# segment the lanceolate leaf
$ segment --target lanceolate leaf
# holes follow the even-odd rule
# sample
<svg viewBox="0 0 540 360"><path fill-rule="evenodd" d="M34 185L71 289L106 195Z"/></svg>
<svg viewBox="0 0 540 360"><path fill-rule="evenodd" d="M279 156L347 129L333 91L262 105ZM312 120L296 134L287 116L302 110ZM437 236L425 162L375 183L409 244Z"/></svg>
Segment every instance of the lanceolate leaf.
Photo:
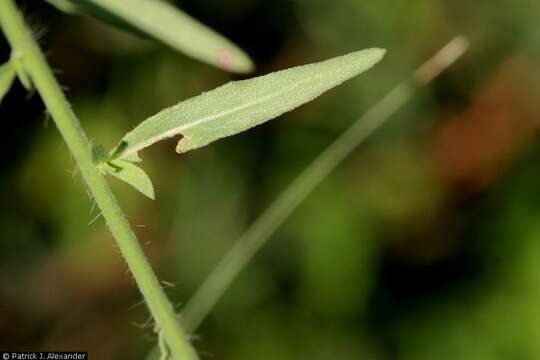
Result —
<svg viewBox="0 0 540 360"><path fill-rule="evenodd" d="M0 103L7 92L8 92L15 78L16 74L15 69L10 61L0 66Z"/></svg>
<svg viewBox="0 0 540 360"><path fill-rule="evenodd" d="M157 40L196 59L232 72L247 73L253 71L253 64L249 57L239 48L228 40L175 7L161 0L46 0L61 10L73 13L87 13L108 22Z"/></svg>
<svg viewBox="0 0 540 360"><path fill-rule="evenodd" d="M385 50L373 48L355 52L318 63L291 68L248 80L232 82L166 109L146 120L125 136L112 154L112 158L128 158L142 149L160 140L174 136L181 136L176 150L180 153L204 146L217 139L236 134L276 117L301 105L315 98L324 92L340 84L346 80L368 69L382 59Z"/></svg>
<svg viewBox="0 0 540 360"><path fill-rule="evenodd" d="M121 180L131 185L143 194L151 199L154 199L154 190L152 182L146 173L140 168L134 164L128 161L116 160L107 164L107 172Z"/></svg>

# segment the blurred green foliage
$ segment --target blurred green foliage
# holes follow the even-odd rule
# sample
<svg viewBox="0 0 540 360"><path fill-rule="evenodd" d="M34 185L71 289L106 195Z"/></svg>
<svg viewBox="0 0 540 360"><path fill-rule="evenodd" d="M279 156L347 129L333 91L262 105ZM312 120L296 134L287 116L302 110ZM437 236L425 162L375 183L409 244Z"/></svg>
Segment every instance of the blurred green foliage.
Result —
<svg viewBox="0 0 540 360"><path fill-rule="evenodd" d="M255 58L260 73L319 60L374 45L389 49L386 59L375 69L278 120L180 157L174 150L174 139L145 151L143 166L154 182L157 199L152 202L115 179L110 180L161 278L176 285L166 291L181 306L241 233L288 183L353 120L458 32L471 38L471 53L423 91L349 159L296 212L243 273L199 331L195 344L202 353L225 359L540 359L540 172L540 149L537 144L540 46L537 23L538 3L523 0L486 2L440 1L281 0L272 2L253 0L184 0L177 3L189 13L229 37ZM20 84L3 99L0 114L5 131L0 161L0 242L0 347L8 349L89 350L93 359L142 359L155 341L145 308L102 220L97 215L65 146L52 123L48 121L36 96L27 99ZM92 20L64 16L45 5L27 1L27 14L48 30L42 40L75 108L93 141L110 148L127 131L154 112L231 80L229 75ZM9 57L6 44L1 42L1 62Z"/></svg>

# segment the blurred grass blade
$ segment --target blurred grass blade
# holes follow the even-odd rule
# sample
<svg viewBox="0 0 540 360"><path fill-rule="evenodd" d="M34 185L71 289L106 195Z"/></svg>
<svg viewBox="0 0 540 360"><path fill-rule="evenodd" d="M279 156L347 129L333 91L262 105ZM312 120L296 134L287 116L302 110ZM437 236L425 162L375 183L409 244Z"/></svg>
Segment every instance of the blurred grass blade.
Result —
<svg viewBox="0 0 540 360"><path fill-rule="evenodd" d="M318 63L301 66L242 81L232 82L166 109L146 120L125 136L114 151L112 157L125 158L158 141L178 135L182 137L178 143L176 150L180 153L204 146L218 139L236 134L267 121L310 101L330 89L368 69L381 60L385 50L374 48L355 52Z"/></svg>
<svg viewBox="0 0 540 360"><path fill-rule="evenodd" d="M137 190L146 196L153 200L154 198L154 190L153 185L149 177L141 168L128 161L116 160L107 164L107 172L121 180L133 186Z"/></svg>
<svg viewBox="0 0 540 360"><path fill-rule="evenodd" d="M415 88L427 84L465 53L468 47L468 40L462 36L457 36L425 63L417 69L412 78L399 84L387 94L366 113L362 116L315 159L246 231L240 239L205 280L184 308L181 314L184 325L189 332L194 332L235 278L277 229L309 194L357 147L371 134L402 107L414 94Z"/></svg>
<svg viewBox="0 0 540 360"><path fill-rule="evenodd" d="M16 72L14 66L9 60L8 62L0 66L0 103L11 87L16 76Z"/></svg>
<svg viewBox="0 0 540 360"><path fill-rule="evenodd" d="M115 25L149 37L165 44L191 57L231 72L246 73L253 71L254 66L250 58L238 47L227 39L170 4L160 0L46 0L62 11L73 13L85 13Z"/></svg>

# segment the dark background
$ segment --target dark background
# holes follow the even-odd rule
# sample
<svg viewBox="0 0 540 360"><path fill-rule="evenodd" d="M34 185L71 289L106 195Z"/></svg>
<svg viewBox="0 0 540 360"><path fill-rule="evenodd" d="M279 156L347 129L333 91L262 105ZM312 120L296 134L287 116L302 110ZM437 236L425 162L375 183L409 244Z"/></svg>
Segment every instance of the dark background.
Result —
<svg viewBox="0 0 540 360"><path fill-rule="evenodd" d="M185 0L176 2L182 9L236 42L255 59L258 75L374 46L387 48L386 58L373 69L307 105L253 130L179 157L174 151L174 139L144 150L142 165L151 177L158 192L153 202L113 178L112 184L160 278L174 284L165 290L180 308L241 233L308 163L360 115L456 34L465 34L471 42L470 52L432 84L418 91L412 100L338 168L286 222L240 276L198 332L194 342L204 359L540 359L540 147L536 136L540 118L540 31L538 27L539 2L531 0L468 1L464 0L336 0ZM97 214L65 145L36 93L28 94L18 82L1 103L0 182L0 348L23 350L87 350L94 359L141 359L155 341L146 310L114 242ZM88 18L64 15L41 1L20 2L91 140L111 148L133 126L165 107L240 77L226 74L159 45L141 39ZM8 60L9 48L1 37L0 60Z"/></svg>

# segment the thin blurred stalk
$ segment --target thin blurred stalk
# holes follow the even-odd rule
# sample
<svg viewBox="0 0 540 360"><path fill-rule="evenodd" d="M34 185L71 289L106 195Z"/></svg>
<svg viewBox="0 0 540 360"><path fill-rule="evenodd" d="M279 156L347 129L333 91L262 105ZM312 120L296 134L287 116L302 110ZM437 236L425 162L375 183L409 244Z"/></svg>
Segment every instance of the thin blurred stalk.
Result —
<svg viewBox="0 0 540 360"><path fill-rule="evenodd" d="M276 230L321 182L356 148L371 134L402 107L414 95L415 89L428 84L466 52L468 45L467 38L458 35L441 49L431 58L417 69L411 78L399 84L388 93L315 159L247 230L239 240L210 274L185 306L181 314L184 325L189 332L195 331L241 271Z"/></svg>
<svg viewBox="0 0 540 360"><path fill-rule="evenodd" d="M12 48L13 53L22 63L25 75L27 73L39 93L77 163L89 189L101 210L110 230L114 236L159 329L160 336L163 336L175 359L190 360L198 358L176 316L174 308L166 296L125 216L119 206L108 184L93 162L90 143L78 120L47 63L45 58L13 0L0 0L0 25Z"/></svg>

